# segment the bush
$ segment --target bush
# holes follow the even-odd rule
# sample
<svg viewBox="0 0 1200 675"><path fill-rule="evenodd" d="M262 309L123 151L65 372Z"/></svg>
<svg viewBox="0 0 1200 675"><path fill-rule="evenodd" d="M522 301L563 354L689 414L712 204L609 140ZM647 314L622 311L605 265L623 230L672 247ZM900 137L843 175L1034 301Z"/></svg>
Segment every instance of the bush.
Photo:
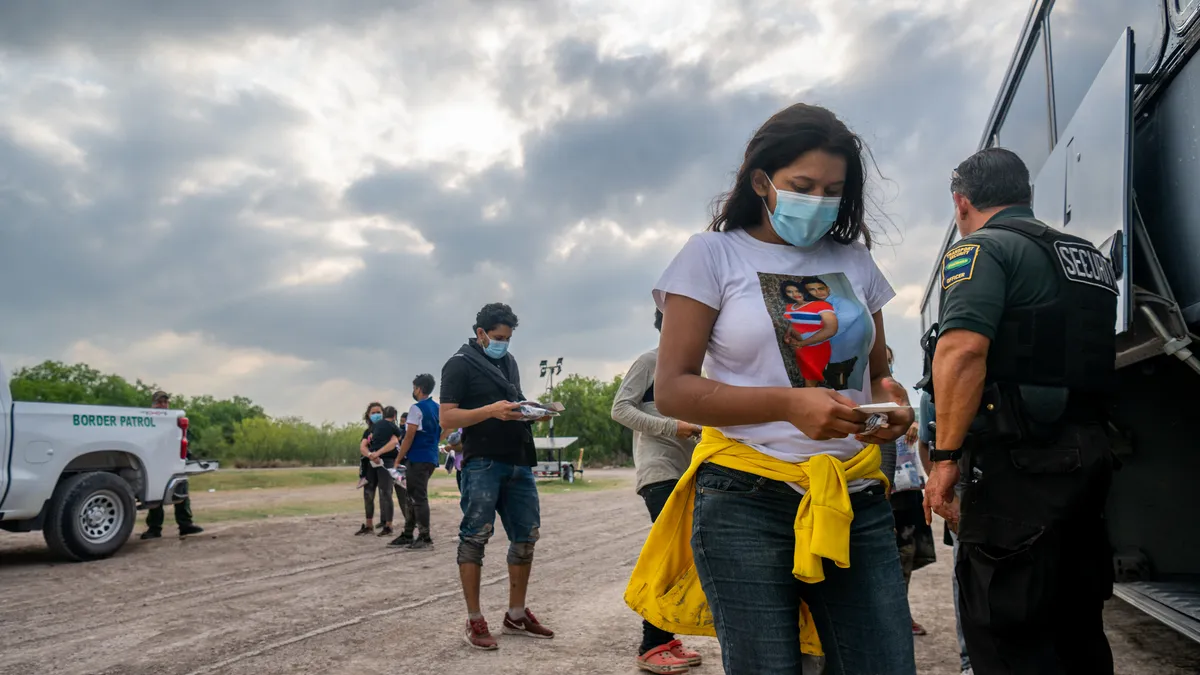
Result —
<svg viewBox="0 0 1200 675"><path fill-rule="evenodd" d="M620 376L608 382L578 375L571 375L558 382L550 396L542 396L543 400L552 399L563 404L565 409L561 416L555 418L555 435L559 437L578 437L579 441L563 452L564 459L577 459L580 447L584 448L584 466L626 466L632 464L632 432L611 419L611 407L622 380ZM537 425L535 436L549 436L549 426L546 422Z"/></svg>
<svg viewBox="0 0 1200 675"><path fill-rule="evenodd" d="M325 424L319 427L294 418L250 418L237 423L234 428L231 443L221 448L218 458L239 468L299 466L333 466L357 462L363 426L351 424L339 426Z"/></svg>

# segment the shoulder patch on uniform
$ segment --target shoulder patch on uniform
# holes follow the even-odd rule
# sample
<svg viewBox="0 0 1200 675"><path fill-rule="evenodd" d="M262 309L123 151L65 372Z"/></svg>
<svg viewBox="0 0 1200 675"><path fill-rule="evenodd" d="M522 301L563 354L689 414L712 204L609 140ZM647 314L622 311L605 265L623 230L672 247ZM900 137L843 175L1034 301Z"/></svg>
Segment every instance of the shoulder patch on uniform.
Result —
<svg viewBox="0 0 1200 675"><path fill-rule="evenodd" d="M959 282L971 279L979 250L980 246L976 244L961 244L952 248L945 254L942 265L942 288L946 289Z"/></svg>
<svg viewBox="0 0 1200 675"><path fill-rule="evenodd" d="M1061 269L1069 281L1100 287L1118 295L1115 272L1111 263L1107 258L1091 245L1064 241L1055 241L1054 246Z"/></svg>

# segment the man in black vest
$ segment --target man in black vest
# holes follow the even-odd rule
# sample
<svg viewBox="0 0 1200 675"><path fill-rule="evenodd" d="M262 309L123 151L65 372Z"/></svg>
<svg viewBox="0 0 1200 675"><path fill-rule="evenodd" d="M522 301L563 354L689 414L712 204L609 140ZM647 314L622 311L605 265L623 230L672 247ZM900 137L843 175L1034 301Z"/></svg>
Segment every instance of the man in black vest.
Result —
<svg viewBox="0 0 1200 675"><path fill-rule="evenodd" d="M486 544L494 532L496 515L500 516L510 543L507 559L509 578L509 608L503 619L503 634L550 639L555 633L541 624L525 606L535 543L539 538L540 506L532 467L537 464L530 420L525 422L518 403L524 400L516 361L507 350L518 320L508 305L496 303L485 306L476 316L475 336L443 366L440 399L442 424L448 428L462 428L463 459L460 502L462 511L457 558L468 614L463 640L476 649L493 650L499 648L484 619L480 604L481 569Z"/></svg>
<svg viewBox="0 0 1200 675"><path fill-rule="evenodd" d="M940 320L924 339L935 414L934 468L926 489L926 513L937 511L957 530L961 550L956 564L963 629L975 674L1113 673L1112 653L1103 632L1102 607L1112 591L1111 552L1103 516L1113 463L1104 425L1105 394L1113 388L1117 289L1113 267L1089 242L1051 229L1033 217L1029 173L1017 154L993 147L969 157L953 172L951 184L957 225L963 238L952 245L942 260ZM962 474L968 479L960 508L953 489Z"/></svg>

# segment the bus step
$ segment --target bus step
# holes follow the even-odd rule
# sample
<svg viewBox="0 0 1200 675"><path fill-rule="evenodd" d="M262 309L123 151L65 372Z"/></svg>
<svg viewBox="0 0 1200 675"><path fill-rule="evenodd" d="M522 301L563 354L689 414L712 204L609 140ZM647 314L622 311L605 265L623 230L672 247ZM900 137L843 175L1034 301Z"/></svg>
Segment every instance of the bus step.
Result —
<svg viewBox="0 0 1200 675"><path fill-rule="evenodd" d="M1183 581L1138 582L1120 583L1114 585L1114 595L1195 641L1200 642L1200 580Z"/></svg>

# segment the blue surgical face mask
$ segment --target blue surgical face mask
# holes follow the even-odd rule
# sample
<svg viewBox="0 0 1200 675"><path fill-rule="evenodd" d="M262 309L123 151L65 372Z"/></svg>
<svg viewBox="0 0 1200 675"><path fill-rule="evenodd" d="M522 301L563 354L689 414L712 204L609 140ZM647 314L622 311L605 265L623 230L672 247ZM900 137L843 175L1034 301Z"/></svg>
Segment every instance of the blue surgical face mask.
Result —
<svg viewBox="0 0 1200 675"><path fill-rule="evenodd" d="M776 192L776 210L770 214L770 220L773 228L778 236L795 247L809 247L815 244L830 231L837 219L841 202L841 197L816 197L794 192L778 190L768 178L769 183Z"/></svg>
<svg viewBox="0 0 1200 675"><path fill-rule="evenodd" d="M381 413L373 413L369 415L369 420L373 423L377 423L381 421L383 417Z"/></svg>
<svg viewBox="0 0 1200 675"><path fill-rule="evenodd" d="M495 359L501 359L507 354L509 346L509 342L502 342L491 338L489 344L484 349L485 354L490 358Z"/></svg>

